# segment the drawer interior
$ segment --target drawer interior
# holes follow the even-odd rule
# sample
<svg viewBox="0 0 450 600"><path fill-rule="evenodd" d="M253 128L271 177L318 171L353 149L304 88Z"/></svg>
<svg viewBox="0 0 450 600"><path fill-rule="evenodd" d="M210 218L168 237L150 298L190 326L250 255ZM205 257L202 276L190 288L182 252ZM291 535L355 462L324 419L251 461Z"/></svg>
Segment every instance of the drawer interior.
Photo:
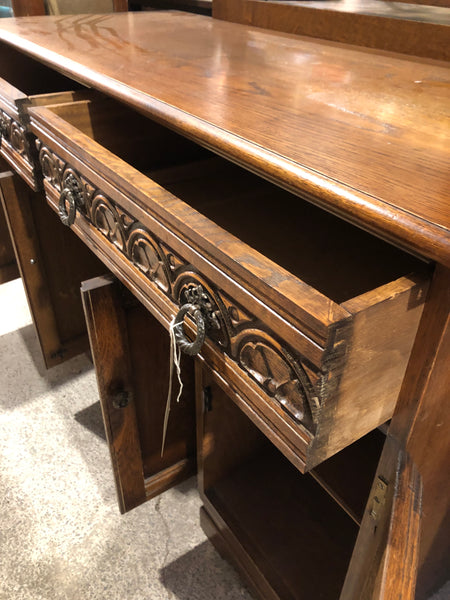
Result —
<svg viewBox="0 0 450 600"><path fill-rule="evenodd" d="M80 84L49 68L6 44L0 43L0 52L2 59L0 66L0 77L27 96L67 90L80 89L84 87Z"/></svg>
<svg viewBox="0 0 450 600"><path fill-rule="evenodd" d="M338 598L359 528L358 525L366 504L384 439L380 432L373 432L332 459L327 472L327 461L321 466L322 472L304 475L300 474L259 431L214 382L211 387L211 411L204 413L202 456L202 492L207 506L212 507L240 541L244 550L264 573L279 597L299 600L314 598Z"/></svg>
<svg viewBox="0 0 450 600"><path fill-rule="evenodd" d="M175 168L169 173L152 172L150 176L169 191L209 218L224 229L335 302L340 303L396 279L417 269L420 261L302 199L218 157L213 160L219 163L216 168L222 174L208 173L208 165L199 165L197 179L179 179Z"/></svg>
<svg viewBox="0 0 450 600"><path fill-rule="evenodd" d="M420 269L421 261L360 229L226 160L162 126L115 102L106 99L101 102L83 102L48 107L60 117L138 170L222 228L224 238L229 234L235 236L255 250L338 304Z"/></svg>

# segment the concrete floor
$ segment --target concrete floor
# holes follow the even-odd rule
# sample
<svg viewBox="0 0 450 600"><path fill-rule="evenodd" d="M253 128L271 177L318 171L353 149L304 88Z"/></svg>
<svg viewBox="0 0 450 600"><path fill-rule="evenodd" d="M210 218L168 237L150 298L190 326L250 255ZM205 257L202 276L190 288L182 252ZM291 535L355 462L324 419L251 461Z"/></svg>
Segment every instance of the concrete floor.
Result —
<svg viewBox="0 0 450 600"><path fill-rule="evenodd" d="M199 499L194 478L123 516L118 512L108 450L105 441L93 367L86 357L78 357L59 367L45 371L20 279L0 287L0 600L252 600L231 566L222 560L205 537L198 524ZM433 600L450 599L449 585Z"/></svg>

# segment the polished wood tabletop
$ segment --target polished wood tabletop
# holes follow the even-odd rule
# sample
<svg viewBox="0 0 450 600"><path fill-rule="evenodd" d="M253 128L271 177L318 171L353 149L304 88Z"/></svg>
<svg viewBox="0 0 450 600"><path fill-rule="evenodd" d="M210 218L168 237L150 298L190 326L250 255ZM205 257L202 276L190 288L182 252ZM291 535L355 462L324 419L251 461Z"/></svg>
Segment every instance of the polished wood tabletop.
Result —
<svg viewBox="0 0 450 600"><path fill-rule="evenodd" d="M254 171L365 228L429 258L450 265L450 188L449 184L450 126L450 71L446 64L279 33L168 10L161 12L9 19L0 21L0 39L84 83L108 93Z"/></svg>

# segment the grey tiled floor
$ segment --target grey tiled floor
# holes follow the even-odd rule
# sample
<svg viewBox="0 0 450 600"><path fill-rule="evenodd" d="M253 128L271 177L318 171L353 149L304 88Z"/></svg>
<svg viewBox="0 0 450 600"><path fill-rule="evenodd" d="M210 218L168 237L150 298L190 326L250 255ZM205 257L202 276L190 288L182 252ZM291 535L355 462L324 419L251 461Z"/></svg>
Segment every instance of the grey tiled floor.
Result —
<svg viewBox="0 0 450 600"><path fill-rule="evenodd" d="M45 372L20 279L0 287L0 600L252 600L236 574L219 556L205 537L198 524L199 499L194 478L123 516L118 512L108 452L103 431L93 368L86 357L78 357L61 366ZM432 599L450 600L450 584Z"/></svg>

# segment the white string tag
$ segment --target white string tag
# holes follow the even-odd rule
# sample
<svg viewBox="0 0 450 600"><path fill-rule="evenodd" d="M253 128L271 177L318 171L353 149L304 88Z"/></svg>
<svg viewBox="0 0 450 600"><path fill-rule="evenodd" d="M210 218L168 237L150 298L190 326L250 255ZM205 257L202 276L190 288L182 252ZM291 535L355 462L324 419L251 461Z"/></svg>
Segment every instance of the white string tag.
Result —
<svg viewBox="0 0 450 600"><path fill-rule="evenodd" d="M181 351L176 342L174 329L175 325L175 316L169 326L170 348L169 365L169 381L164 420L161 453L161 457L163 456L166 436L171 406L171 402L173 383L173 372L175 367L179 384L179 391L176 400L177 404L180 400L183 390L183 383L181 377Z"/></svg>

